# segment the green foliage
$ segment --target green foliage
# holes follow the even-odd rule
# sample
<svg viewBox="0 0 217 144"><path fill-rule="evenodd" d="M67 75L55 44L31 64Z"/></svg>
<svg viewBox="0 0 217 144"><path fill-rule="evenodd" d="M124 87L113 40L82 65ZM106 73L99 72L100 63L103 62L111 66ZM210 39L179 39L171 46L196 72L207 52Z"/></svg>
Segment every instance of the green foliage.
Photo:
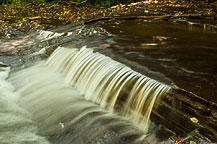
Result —
<svg viewBox="0 0 217 144"><path fill-rule="evenodd" d="M137 0L87 0L87 2L91 3L93 5L102 5L108 7L116 4L130 2L134 2Z"/></svg>
<svg viewBox="0 0 217 144"><path fill-rule="evenodd" d="M0 4L7 4L22 3L37 2L37 3L48 2L52 2L67 1L79 2L86 1L91 4L94 5L101 5L107 7L117 4L122 3L132 2L136 2L140 0L0 0Z"/></svg>
<svg viewBox="0 0 217 144"><path fill-rule="evenodd" d="M30 0L0 0L0 4L13 4L20 3L33 2ZM40 2L44 2L44 0L32 0L35 1Z"/></svg>
<svg viewBox="0 0 217 144"><path fill-rule="evenodd" d="M54 3L53 2L55 3L61 1L68 1L79 2L86 1L91 4L94 5L102 5L106 7L107 7L118 4L123 3L133 2L137 2L141 0L0 0L0 5L3 4L7 4L26 3L35 2L40 3L47 2L52 3L50 2ZM213 2L216 0L197 0L199 1L203 1L209 3L209 2ZM190 0L185 0L188 1Z"/></svg>
<svg viewBox="0 0 217 144"><path fill-rule="evenodd" d="M199 134L195 131L193 131L189 133L188 132L187 136L197 136Z"/></svg>
<svg viewBox="0 0 217 144"><path fill-rule="evenodd" d="M192 141L190 141L190 144L198 144L196 142Z"/></svg>

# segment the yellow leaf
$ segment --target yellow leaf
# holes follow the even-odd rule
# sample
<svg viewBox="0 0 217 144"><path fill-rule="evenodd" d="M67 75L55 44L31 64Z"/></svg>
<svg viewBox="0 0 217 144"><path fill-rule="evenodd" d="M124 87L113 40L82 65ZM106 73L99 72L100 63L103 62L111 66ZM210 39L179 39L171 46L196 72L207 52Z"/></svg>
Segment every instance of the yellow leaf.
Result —
<svg viewBox="0 0 217 144"><path fill-rule="evenodd" d="M190 118L190 120L194 123L198 123L198 119L194 117Z"/></svg>
<svg viewBox="0 0 217 144"><path fill-rule="evenodd" d="M182 139L181 137L177 137L175 141L175 144L179 143Z"/></svg>
<svg viewBox="0 0 217 144"><path fill-rule="evenodd" d="M31 20L37 19L42 17L39 16L36 16L34 17L29 17L30 21Z"/></svg>

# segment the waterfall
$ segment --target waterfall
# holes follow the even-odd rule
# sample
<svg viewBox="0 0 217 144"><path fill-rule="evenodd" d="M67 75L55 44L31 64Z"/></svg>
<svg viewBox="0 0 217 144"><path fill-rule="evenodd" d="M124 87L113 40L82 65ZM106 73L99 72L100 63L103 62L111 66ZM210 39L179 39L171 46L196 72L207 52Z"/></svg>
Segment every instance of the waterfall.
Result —
<svg viewBox="0 0 217 144"><path fill-rule="evenodd" d="M170 89L170 87L164 84L158 82L141 74L122 64L110 58L92 50L85 47L78 49L72 48L74 49L63 48L59 47L50 57L46 62L46 66L64 75L66 84L74 87L82 93L87 100L97 104L106 109L112 112L117 112L124 117L130 121L140 130L146 132L148 127L149 119L151 112L157 98L161 97L167 93Z"/></svg>
<svg viewBox="0 0 217 144"><path fill-rule="evenodd" d="M84 144L88 143L92 144L99 143L102 141L105 143L114 143L118 144L135 143L141 144L144 139L145 135L140 132L133 127L131 123L123 119L119 116L106 111L95 104L86 100L80 92L76 90L76 88L69 86L64 83L64 76L53 71L49 68L44 66L46 64L42 61L32 67L22 70L11 75L9 80L12 84L16 86L16 91L20 96L17 103L19 105L24 109L26 109L31 115L32 121L36 123L38 127L40 135L47 138L51 143L66 144Z"/></svg>
<svg viewBox="0 0 217 144"><path fill-rule="evenodd" d="M107 141L107 143L144 143L149 123L150 115L156 100L166 94L170 89L170 87L151 79L112 59L99 53L95 52L91 49L84 47L80 49L76 48L68 48L58 47L46 61L41 61L33 66L11 74L9 81L15 86L16 92L19 96L16 103L28 112L32 121L37 125L40 136L45 137L52 143L56 142L65 144L66 143L97 143L100 141Z"/></svg>

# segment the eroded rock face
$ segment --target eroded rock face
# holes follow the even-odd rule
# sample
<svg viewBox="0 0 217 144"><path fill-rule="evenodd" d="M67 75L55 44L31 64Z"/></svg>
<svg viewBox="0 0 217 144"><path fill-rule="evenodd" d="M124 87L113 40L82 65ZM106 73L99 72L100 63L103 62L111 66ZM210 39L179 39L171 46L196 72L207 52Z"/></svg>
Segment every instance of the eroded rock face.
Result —
<svg viewBox="0 0 217 144"><path fill-rule="evenodd" d="M0 44L1 50L0 48L0 53L4 53L13 54L22 50L26 48L24 47L31 46L29 45L33 44L32 37L31 39L30 35L26 35L28 36L20 36L15 39L11 39L5 42L0 43L1 45Z"/></svg>

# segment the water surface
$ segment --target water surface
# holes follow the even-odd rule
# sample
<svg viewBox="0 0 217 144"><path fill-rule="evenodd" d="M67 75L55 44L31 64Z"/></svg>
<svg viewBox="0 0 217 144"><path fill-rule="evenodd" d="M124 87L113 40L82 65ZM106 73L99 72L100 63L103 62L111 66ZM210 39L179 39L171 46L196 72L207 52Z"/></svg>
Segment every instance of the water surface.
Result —
<svg viewBox="0 0 217 144"><path fill-rule="evenodd" d="M106 29L111 35L107 37L103 37L87 40L91 45L100 45L104 43L109 44L108 48L113 54L117 55L121 58L125 58L130 61L140 65L148 67L150 70L162 73L165 77L170 79L179 87L196 94L210 101L217 102L216 96L217 92L216 86L217 86L217 46L217 33L210 31L206 31L200 28L191 26L174 24L166 22L150 22L142 20L123 20L121 21L107 21L98 23L98 25Z"/></svg>

